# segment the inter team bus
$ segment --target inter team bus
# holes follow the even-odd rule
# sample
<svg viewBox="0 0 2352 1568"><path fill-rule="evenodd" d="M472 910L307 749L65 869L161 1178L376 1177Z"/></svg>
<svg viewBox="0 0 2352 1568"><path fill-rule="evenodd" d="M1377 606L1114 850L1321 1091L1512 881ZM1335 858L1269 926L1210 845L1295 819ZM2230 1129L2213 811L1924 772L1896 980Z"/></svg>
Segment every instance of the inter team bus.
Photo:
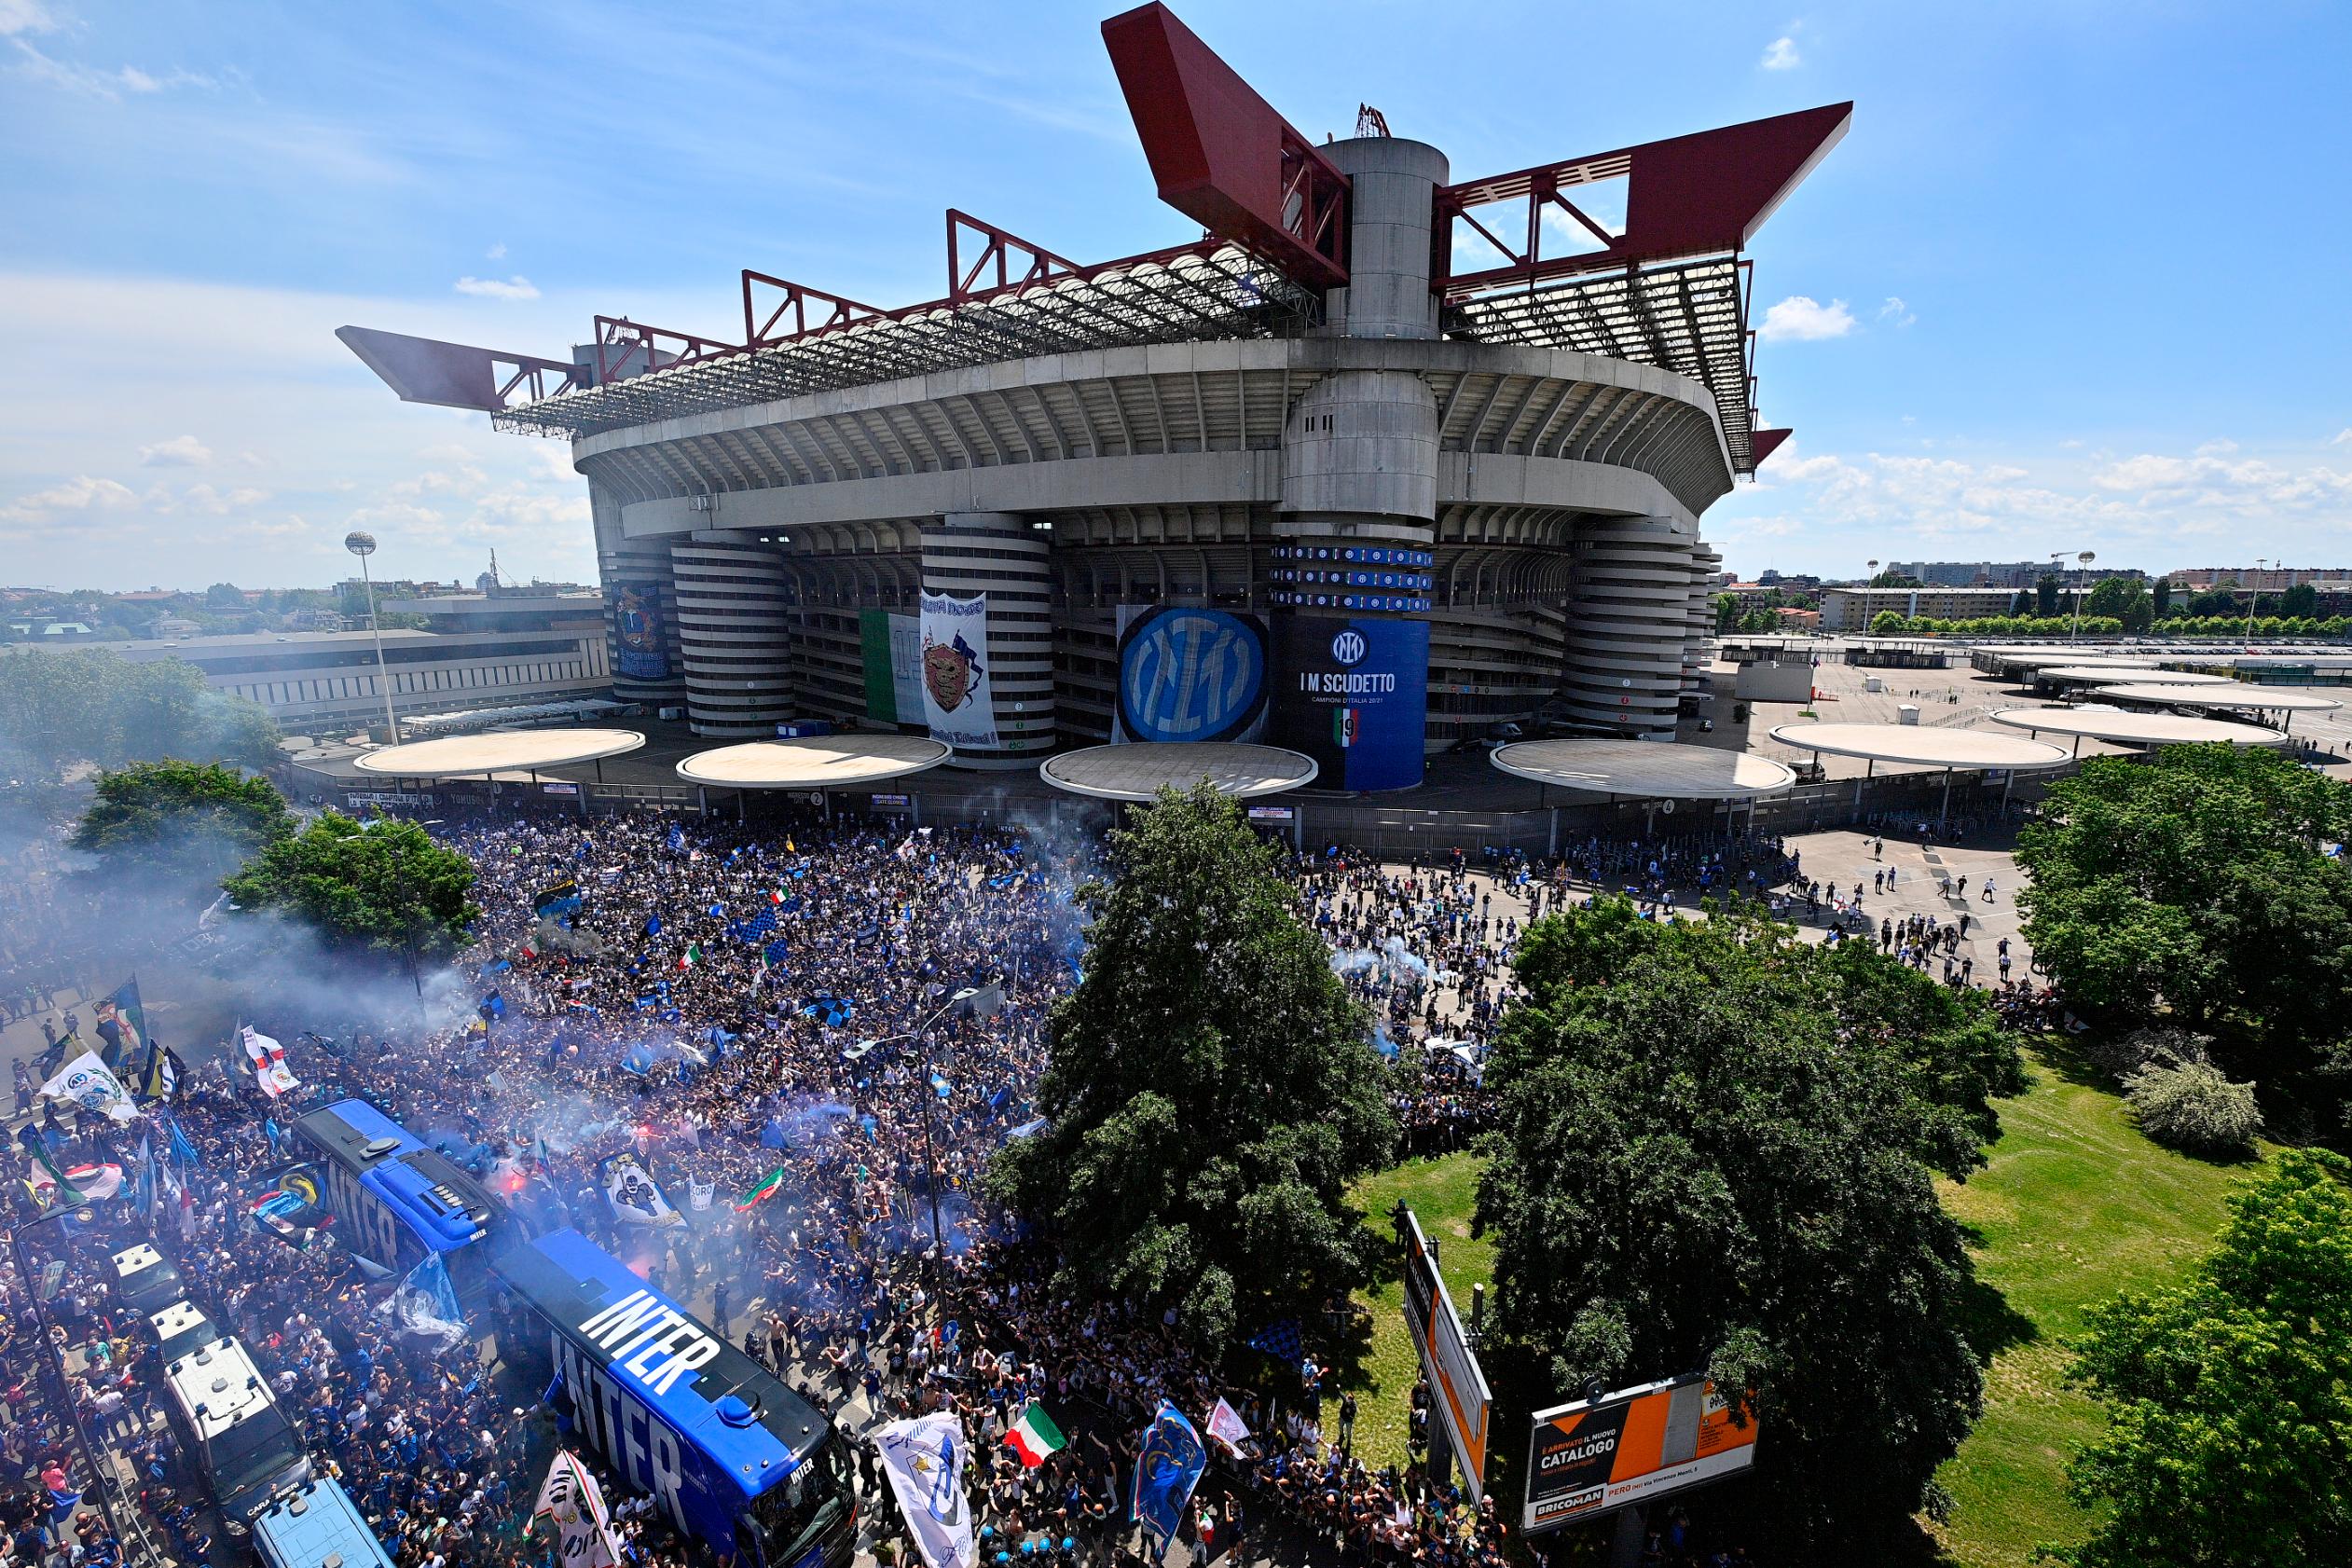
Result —
<svg viewBox="0 0 2352 1568"><path fill-rule="evenodd" d="M844 1568L851 1557L857 1526L847 1452L828 1418L737 1349L575 1231L562 1230L530 1240L510 1233L491 1264L544 1332L550 1369L559 1382L578 1437L682 1533L755 1568Z"/></svg>
<svg viewBox="0 0 2352 1568"><path fill-rule="evenodd" d="M326 1197L340 1245L382 1270L405 1273L431 1253L442 1255L461 1305L471 1310L480 1303L487 1285L483 1242L498 1210L482 1188L446 1156L430 1148L364 1099L351 1098L307 1114L294 1122L296 1133L320 1153L326 1176Z"/></svg>
<svg viewBox="0 0 2352 1568"><path fill-rule="evenodd" d="M253 1540L268 1568L393 1568L393 1564L352 1501L335 1479L321 1477L279 1498L254 1519Z"/></svg>

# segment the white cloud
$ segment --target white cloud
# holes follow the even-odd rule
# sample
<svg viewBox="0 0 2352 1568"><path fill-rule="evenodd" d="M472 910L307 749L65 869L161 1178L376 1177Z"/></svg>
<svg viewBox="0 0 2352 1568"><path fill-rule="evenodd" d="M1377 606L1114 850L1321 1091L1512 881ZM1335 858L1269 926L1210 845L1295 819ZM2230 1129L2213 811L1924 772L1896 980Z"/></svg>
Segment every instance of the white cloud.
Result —
<svg viewBox="0 0 2352 1568"><path fill-rule="evenodd" d="M213 453L191 433L140 447L137 455L142 465L149 467L183 467L208 466L213 461Z"/></svg>
<svg viewBox="0 0 2352 1568"><path fill-rule="evenodd" d="M1767 309L1757 331L1765 341L1808 341L1839 337L1852 332L1859 325L1844 299L1833 299L1826 307L1809 296L1796 296L1777 302Z"/></svg>
<svg viewBox="0 0 2352 1568"><path fill-rule="evenodd" d="M137 504L138 497L120 482L82 475L0 506L0 523L38 523L51 520L62 514L120 509Z"/></svg>
<svg viewBox="0 0 2352 1568"><path fill-rule="evenodd" d="M1764 52L1760 62L1761 68L1767 70L1786 70L1795 68L1801 63L1801 58L1794 37L1783 35L1772 41Z"/></svg>
<svg viewBox="0 0 2352 1568"><path fill-rule="evenodd" d="M57 24L38 0L0 0L0 37L11 37L29 33L44 33L53 30Z"/></svg>
<svg viewBox="0 0 2352 1568"><path fill-rule="evenodd" d="M540 290L526 278L516 275L505 280L476 278L469 275L460 278L453 286L458 293L471 296L493 298L504 301L526 301L540 298Z"/></svg>
<svg viewBox="0 0 2352 1568"><path fill-rule="evenodd" d="M1915 323L1918 318L1901 296L1888 296L1877 312L1877 319L1890 323L1898 327L1906 327Z"/></svg>
<svg viewBox="0 0 2352 1568"><path fill-rule="evenodd" d="M493 243L485 253L485 258L493 261L504 258L507 254L507 245L502 241Z"/></svg>
<svg viewBox="0 0 2352 1568"><path fill-rule="evenodd" d="M0 11L0 35L7 35L18 56L10 73L67 91L118 103L125 92L147 96L183 86L210 89L219 85L210 76L178 68L158 75L130 64L108 70L54 58L30 44L21 34L40 29L21 25L12 30L6 26L10 17Z"/></svg>
<svg viewBox="0 0 2352 1568"><path fill-rule="evenodd" d="M2352 427L2347 427L2330 439L2328 445L2332 446L2352 446Z"/></svg>

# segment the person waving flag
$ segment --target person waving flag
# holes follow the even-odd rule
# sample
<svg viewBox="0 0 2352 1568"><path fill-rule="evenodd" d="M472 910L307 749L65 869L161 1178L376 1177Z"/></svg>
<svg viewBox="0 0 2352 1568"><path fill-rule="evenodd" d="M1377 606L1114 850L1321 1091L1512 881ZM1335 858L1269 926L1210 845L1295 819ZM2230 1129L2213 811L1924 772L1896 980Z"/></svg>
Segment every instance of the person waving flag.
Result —
<svg viewBox="0 0 2352 1568"><path fill-rule="evenodd" d="M1065 1448L1067 1440L1038 1400L1030 1399L1007 1433L1003 1443L1013 1450L1025 1468L1036 1468L1053 1453Z"/></svg>

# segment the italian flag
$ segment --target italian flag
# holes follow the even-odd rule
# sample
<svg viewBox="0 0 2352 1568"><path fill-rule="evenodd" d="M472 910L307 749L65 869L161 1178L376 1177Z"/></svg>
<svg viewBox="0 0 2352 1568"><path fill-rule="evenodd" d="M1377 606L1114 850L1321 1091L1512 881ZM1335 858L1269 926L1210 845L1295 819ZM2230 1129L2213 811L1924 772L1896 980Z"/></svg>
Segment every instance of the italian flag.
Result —
<svg viewBox="0 0 2352 1568"><path fill-rule="evenodd" d="M690 943L689 947L679 961L679 970L691 970L700 964L702 956L698 943Z"/></svg>
<svg viewBox="0 0 2352 1568"><path fill-rule="evenodd" d="M733 1203L732 1206L736 1213L749 1212L776 1194L783 1184L784 1169L779 1166L745 1194Z"/></svg>
<svg viewBox="0 0 2352 1568"><path fill-rule="evenodd" d="M1041 1465L1047 1457L1066 1447L1066 1439L1038 1401L1031 1400L1004 1437L1005 1445L1013 1449L1025 1467L1034 1468Z"/></svg>

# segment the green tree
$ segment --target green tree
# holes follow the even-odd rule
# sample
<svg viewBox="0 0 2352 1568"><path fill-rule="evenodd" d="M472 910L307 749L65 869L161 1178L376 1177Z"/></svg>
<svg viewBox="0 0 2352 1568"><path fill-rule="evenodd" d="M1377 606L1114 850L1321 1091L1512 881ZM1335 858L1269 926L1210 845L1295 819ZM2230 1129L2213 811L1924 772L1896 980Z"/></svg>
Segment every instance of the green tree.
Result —
<svg viewBox="0 0 2352 1568"><path fill-rule="evenodd" d="M223 582L210 585L206 591L204 602L208 608L241 612L246 606L242 591L233 584Z"/></svg>
<svg viewBox="0 0 2352 1568"><path fill-rule="evenodd" d="M2154 618L2160 620L2171 613L2172 586L2167 577L2158 577L2152 587L2152 611Z"/></svg>
<svg viewBox="0 0 2352 1568"><path fill-rule="evenodd" d="M1871 636L1900 636L1906 630L1909 623L1902 612L1892 610L1881 610L1871 620L1870 628Z"/></svg>
<svg viewBox="0 0 2352 1568"><path fill-rule="evenodd" d="M276 789L266 778L246 777L230 767L167 759L100 774L94 798L78 821L71 842L76 848L99 857L116 870L143 874L158 867L209 871L213 877L295 831L295 819Z"/></svg>
<svg viewBox="0 0 2352 1568"><path fill-rule="evenodd" d="M1168 790L1108 839L1110 879L1079 890L1093 921L1083 979L1054 1009L1038 1104L1050 1129L1005 1148L991 1174L992 1187L1054 1236L1062 1261L1057 1288L1087 1298L1128 1297L1179 1307L1181 1332L1212 1354L1267 1321L1316 1309L1368 1277L1380 1245L1344 1193L1350 1178L1385 1161L1395 1135L1381 1061L1368 1041L1369 1021L1331 970L1327 947L1305 923L1236 805L1204 786L1186 796Z"/></svg>
<svg viewBox="0 0 2352 1568"><path fill-rule="evenodd" d="M1726 592L1717 595L1714 603L1716 630L1720 634L1729 633L1737 628L1741 613L1741 606L1738 596Z"/></svg>
<svg viewBox="0 0 2352 1568"><path fill-rule="evenodd" d="M274 759L278 728L260 706L210 689L200 669L178 658L129 661L107 648L54 650L28 649L0 658L0 747L13 747L32 768L54 777L83 763L116 768L133 761L176 757L262 766Z"/></svg>
<svg viewBox="0 0 2352 1568"><path fill-rule="evenodd" d="M1519 950L1514 971L1528 994L1501 1023L1486 1076L1501 1100L1493 1160L1479 1184L1477 1222L1497 1244L1495 1311L1488 1364L1507 1401L1523 1410L1573 1395L1592 1379L1611 1387L1705 1368L1723 1391L1749 1391L1764 1437L1761 1483L1736 1504L1795 1545L1850 1553L1900 1530L1979 1412L1982 1371L1969 1342L1971 1273L1960 1229L1937 1201L1932 1176L1966 1176L1999 1127L1990 1100L2023 1087L2018 1055L1977 993L1956 993L1857 942L1821 948L1752 916L1669 925L1641 921L1625 900L1535 922Z"/></svg>
<svg viewBox="0 0 2352 1568"><path fill-rule="evenodd" d="M2103 579L2093 586L2085 598L2083 611L2086 617L2110 617L2117 620L2124 630L2137 634L2147 630L2154 616L2152 599L2146 585L2139 579L2117 576Z"/></svg>
<svg viewBox="0 0 2352 1568"><path fill-rule="evenodd" d="M2318 591L2312 584L2299 583L2288 587L2277 598L2275 611L2278 615L2290 618L2303 618L2316 616L2318 609Z"/></svg>
<svg viewBox="0 0 2352 1568"><path fill-rule="evenodd" d="M298 833L274 840L222 886L244 911L282 910L309 925L336 947L405 957L412 963L452 956L470 940L470 928L482 913L468 898L476 872L467 857L434 843L422 827L389 818L362 822L330 809Z"/></svg>
<svg viewBox="0 0 2352 1568"><path fill-rule="evenodd" d="M2038 818L2020 834L2019 860L2030 879L2017 898L2034 953L2079 1011L2120 1024L2148 1021L2167 1011L2179 1024L2217 1038L2217 1054L2240 1074L2300 1093L2343 1042L2343 1021L2352 1004L2352 872L2321 848L2352 833L2352 785L2300 766L2274 750L2214 746L2164 748L2152 759L2092 758L2075 777L2051 785Z"/></svg>
<svg viewBox="0 0 2352 1568"><path fill-rule="evenodd" d="M2047 1554L2079 1568L2280 1568L2352 1561L2352 1164L2326 1151L2288 1150L2270 1175L2239 1190L2215 1251L2180 1286L2150 1295L2125 1294L2091 1312L2072 1376L2108 1410L2108 1430L2070 1464L2070 1486L2077 1500L2102 1511L2088 1543Z"/></svg>
<svg viewBox="0 0 2352 1568"><path fill-rule="evenodd" d="M2054 573L2045 571L2035 581L2033 614L2044 620L2057 616L2061 585L2058 577Z"/></svg>

